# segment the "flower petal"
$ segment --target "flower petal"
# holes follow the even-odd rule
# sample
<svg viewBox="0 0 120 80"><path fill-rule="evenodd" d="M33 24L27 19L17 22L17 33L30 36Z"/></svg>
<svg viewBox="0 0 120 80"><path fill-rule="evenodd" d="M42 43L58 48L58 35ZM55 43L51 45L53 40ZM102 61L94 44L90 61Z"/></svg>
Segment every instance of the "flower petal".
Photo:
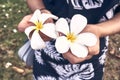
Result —
<svg viewBox="0 0 120 80"><path fill-rule="evenodd" d="M40 17L41 13L39 9L35 10L35 11L32 16L30 20L31 22L36 23L37 22L39 17Z"/></svg>
<svg viewBox="0 0 120 80"><path fill-rule="evenodd" d="M79 14L77 14L73 16L71 20L70 26L71 32L72 32L76 34L80 33L86 26L87 25L87 21L86 17L83 16Z"/></svg>
<svg viewBox="0 0 120 80"><path fill-rule="evenodd" d="M31 47L36 50L39 49L41 49L45 47L45 43L41 38L37 30L36 29L33 33L32 37L31 38Z"/></svg>
<svg viewBox="0 0 120 80"><path fill-rule="evenodd" d="M26 34L28 38L30 38L29 35L30 37L30 32L35 29L35 26L29 26L31 27L27 27L25 30L25 34Z"/></svg>
<svg viewBox="0 0 120 80"><path fill-rule="evenodd" d="M38 18L40 22L41 21L43 23L49 18L51 18L57 20L59 18L57 16L50 14L46 13L42 13L41 16L40 14Z"/></svg>
<svg viewBox="0 0 120 80"><path fill-rule="evenodd" d="M56 30L55 29L55 25L52 23L46 23L48 24L44 24L42 29L40 31L46 35L52 38L57 38Z"/></svg>
<svg viewBox="0 0 120 80"><path fill-rule="evenodd" d="M62 33L66 35L69 33L69 28L67 20L63 18L59 18L61 19L57 20L56 25L56 29L57 31Z"/></svg>
<svg viewBox="0 0 120 80"><path fill-rule="evenodd" d="M64 53L68 51L69 49L69 44L67 38L65 36L60 36L62 37L58 37L56 40L55 44L56 50L60 53Z"/></svg>
<svg viewBox="0 0 120 80"><path fill-rule="evenodd" d="M97 42L97 37L92 33L86 32L88 33L80 33L82 34L78 35L77 42L84 45L89 46L94 46Z"/></svg>
<svg viewBox="0 0 120 80"><path fill-rule="evenodd" d="M70 49L71 51L75 56L83 58L87 56L88 54L88 49L84 46L77 44L73 43L72 45L71 43Z"/></svg>

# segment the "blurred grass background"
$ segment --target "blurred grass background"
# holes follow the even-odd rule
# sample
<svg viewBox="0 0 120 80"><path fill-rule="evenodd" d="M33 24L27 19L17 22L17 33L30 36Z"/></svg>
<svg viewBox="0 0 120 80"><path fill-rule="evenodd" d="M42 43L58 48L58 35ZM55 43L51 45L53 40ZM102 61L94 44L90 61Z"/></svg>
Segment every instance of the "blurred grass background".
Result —
<svg viewBox="0 0 120 80"><path fill-rule="evenodd" d="M20 21L24 15L28 14L29 12L28 8L27 7L26 2L23 0L0 0L0 80L32 80L31 73L32 71L26 68L25 63L20 60L17 54L17 52L19 48L24 42L26 38L26 36L24 34L17 31L17 26ZM12 66L8 68L5 66L9 63L13 64L12 65ZM23 71L24 69L24 73Z"/></svg>
<svg viewBox="0 0 120 80"><path fill-rule="evenodd" d="M24 62L22 62L18 56L17 52L19 48L24 42L26 38L25 34L21 33L17 31L17 26L20 21L23 17L24 16L30 13L28 8L27 7L25 0L0 0L0 80L32 80L32 69L27 68ZM107 55L105 67L106 69L105 68L104 80L120 80L120 35L118 34L114 35L113 34L110 38L109 45L109 49ZM9 67L6 66L9 64L11 64L11 66Z"/></svg>

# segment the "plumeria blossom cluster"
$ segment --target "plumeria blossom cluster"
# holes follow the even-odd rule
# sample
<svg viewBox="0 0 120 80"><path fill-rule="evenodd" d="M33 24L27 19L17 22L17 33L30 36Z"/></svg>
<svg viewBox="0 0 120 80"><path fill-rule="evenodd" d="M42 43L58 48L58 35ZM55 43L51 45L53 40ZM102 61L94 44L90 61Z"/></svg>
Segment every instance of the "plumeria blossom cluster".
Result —
<svg viewBox="0 0 120 80"><path fill-rule="evenodd" d="M88 55L88 51L87 46L94 46L96 44L97 40L96 36L92 33L87 32L83 33L79 33L86 27L87 23L87 19L83 16L79 14L77 14L73 16L70 22L70 26L68 23L66 19L62 18L58 19L56 23L56 31L62 33L62 35L61 35L58 37L57 37L55 45L56 48L59 53L65 53L70 50L72 53L73 54L78 57L82 57L82 58L87 56Z"/></svg>
<svg viewBox="0 0 120 80"><path fill-rule="evenodd" d="M71 20L70 22L70 26L69 24L65 18L59 18L54 15L45 13L41 13L40 10L36 10L33 15L31 19L29 20L36 25L32 26L31 26L25 29L25 32L28 37L29 38L31 43L31 47L34 49L41 49L45 47L45 43L44 41L39 34L39 32L41 32L49 37L56 39L55 45L56 49L59 53L65 53L70 50L75 56L80 57L86 57L88 55L88 51L87 46L92 46L96 44L97 40L96 36L92 33L87 32L85 33L79 33L86 27L87 23L87 19L83 16L79 14L74 15ZM45 23L45 22L48 18L57 19L56 24L52 23ZM30 39L30 34L32 31L32 35ZM58 33L60 33L63 35L58 35Z"/></svg>
<svg viewBox="0 0 120 80"><path fill-rule="evenodd" d="M34 26L29 26L29 27L25 29L25 32L28 37L29 38L31 43L31 47L36 50L39 49L41 49L45 47L45 43L39 34L41 32L51 38L56 38L57 36L56 35L55 28L55 24L53 23L45 23L46 20L50 18L54 19L58 19L58 17L54 15L45 13L41 13L41 11L37 9L34 13L30 20L30 22L34 23ZM30 37L30 33L32 33L31 39Z"/></svg>

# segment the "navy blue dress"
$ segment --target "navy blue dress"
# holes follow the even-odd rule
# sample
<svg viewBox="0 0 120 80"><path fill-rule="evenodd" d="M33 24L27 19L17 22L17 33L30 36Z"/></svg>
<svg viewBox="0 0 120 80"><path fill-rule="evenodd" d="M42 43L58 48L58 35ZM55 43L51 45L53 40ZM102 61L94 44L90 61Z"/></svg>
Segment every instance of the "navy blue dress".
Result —
<svg viewBox="0 0 120 80"><path fill-rule="evenodd" d="M53 40L46 42L46 48L40 50L36 50L35 52L33 66L33 72L34 80L102 80L103 73L104 69L104 60L106 56L105 54L107 50L107 39L105 38L101 38L100 41L100 52L98 55L94 56L89 60L76 64L71 64L68 60L64 59L62 55L56 51L54 44L55 44L55 40ZM109 19L113 17L114 13L114 11L120 1L118 0L43 0L46 7L48 9L55 15L59 17L63 17L67 19L71 19L71 17L75 14L81 14L85 16L88 20L88 23L91 24L95 24Z"/></svg>

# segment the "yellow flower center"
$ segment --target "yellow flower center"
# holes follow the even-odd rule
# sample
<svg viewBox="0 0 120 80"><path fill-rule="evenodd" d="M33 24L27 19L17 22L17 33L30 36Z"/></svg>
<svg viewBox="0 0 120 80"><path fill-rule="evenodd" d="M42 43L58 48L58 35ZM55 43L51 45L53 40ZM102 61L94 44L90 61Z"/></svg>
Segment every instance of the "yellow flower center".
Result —
<svg viewBox="0 0 120 80"><path fill-rule="evenodd" d="M36 30L39 30L43 28L43 26L42 22L39 22L39 21L35 23L36 27Z"/></svg>
<svg viewBox="0 0 120 80"><path fill-rule="evenodd" d="M67 35L67 39L71 41L72 42L74 42L75 38L76 40L76 35L75 37L74 33L70 33L68 34Z"/></svg>

